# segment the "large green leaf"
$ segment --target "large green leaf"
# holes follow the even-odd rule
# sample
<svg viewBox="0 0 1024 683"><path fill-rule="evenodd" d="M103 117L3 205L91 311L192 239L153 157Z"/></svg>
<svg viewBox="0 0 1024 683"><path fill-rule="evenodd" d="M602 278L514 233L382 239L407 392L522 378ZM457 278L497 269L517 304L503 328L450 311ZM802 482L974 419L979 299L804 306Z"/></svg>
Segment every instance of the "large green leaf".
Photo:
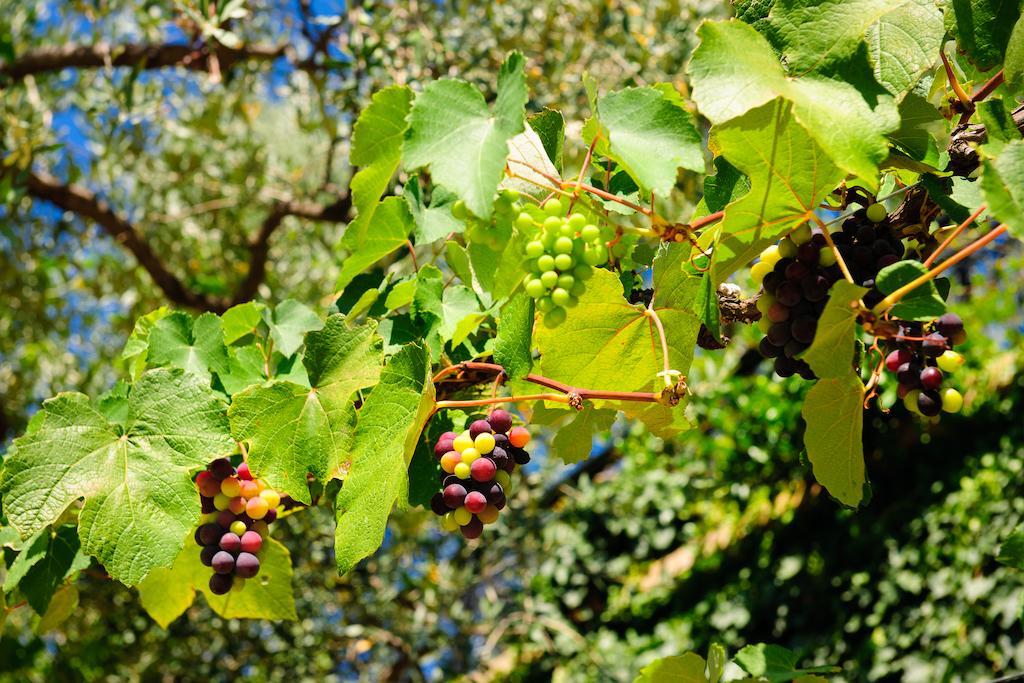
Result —
<svg viewBox="0 0 1024 683"><path fill-rule="evenodd" d="M9 593L17 587L35 612L41 615L45 614L55 593L67 576L88 565L88 559L80 554L80 542L75 526L63 525L52 531L48 528L44 528L31 538L9 567L2 590Z"/></svg>
<svg viewBox="0 0 1024 683"><path fill-rule="evenodd" d="M681 167L703 174L705 166L700 134L695 127L692 115L684 109L677 93L656 87L627 89L602 96L598 101L598 117L607 146L607 154L624 168L641 187L660 196L667 196L676 183L677 171Z"/></svg>
<svg viewBox="0 0 1024 683"><path fill-rule="evenodd" d="M336 288L340 291L358 273L402 244L408 235L412 222L407 207L404 215L410 219L403 222L403 215L391 197L383 202L379 201L400 163L402 145L407 125L406 119L412 102L412 92L406 86L394 86L375 93L370 104L360 115L353 129L352 163L361 167L351 180L351 192L357 215L345 230L340 246L350 254L345 261ZM383 208L388 215L377 217ZM402 231L400 238L394 236Z"/></svg>
<svg viewBox="0 0 1024 683"><path fill-rule="evenodd" d="M699 655L691 651L682 655L666 657L656 660L642 669L633 683L709 683L705 672L706 666L705 660Z"/></svg>
<svg viewBox="0 0 1024 683"><path fill-rule="evenodd" d="M536 133L541 142L549 160L556 168L556 173L561 169L563 158L564 136L565 123L562 113L553 109L546 108L541 111L528 117L527 122L532 130Z"/></svg>
<svg viewBox="0 0 1024 683"><path fill-rule="evenodd" d="M0 488L8 521L25 537L55 521L72 502L86 498L78 522L83 551L98 558L112 576L130 585L140 581L155 567L170 565L199 516L199 498L189 472L233 451L236 445L229 435L225 403L197 377L177 370L161 369L145 373L131 390L127 420L123 426L109 423L82 394L66 393L43 403L44 422L35 430L17 440L14 452L6 461Z"/></svg>
<svg viewBox="0 0 1024 683"><path fill-rule="evenodd" d="M517 379L529 373L532 368L532 348L534 317L534 304L532 298L521 292L509 300L502 308L499 316L494 348L494 357L496 362L504 367L509 378Z"/></svg>
<svg viewBox="0 0 1024 683"><path fill-rule="evenodd" d="M587 459L591 454L594 435L609 429L616 418L616 411L587 407L575 414L570 422L558 429L551 443L551 454L567 464L572 464Z"/></svg>
<svg viewBox="0 0 1024 683"><path fill-rule="evenodd" d="M726 207L714 256L716 271L716 285L752 259L764 248L811 218L819 202L839 184L844 174L813 141L807 138L807 131L793 118L791 106L782 100L775 100L717 128L715 139L723 156L750 178L751 190Z"/></svg>
<svg viewBox="0 0 1024 683"><path fill-rule="evenodd" d="M166 628L194 602L197 590L201 591L211 609L225 619L245 618L275 620L293 620L297 618L292 590L292 569L289 551L275 539L265 540L258 556L260 560L260 573L255 577L247 580L241 589L234 589L224 595L216 595L211 592L208 584L213 571L199 561L200 549L191 543L181 551L171 567L155 569L138 587L141 605L161 627Z"/></svg>
<svg viewBox="0 0 1024 683"><path fill-rule="evenodd" d="M409 117L409 127L403 152L403 159L408 170L429 166L434 181L459 195L473 214L482 217L490 216L495 192L503 175L509 140L524 129L524 109L527 97L524 69L525 60L519 52L512 52L498 73L498 94L493 113L489 109L481 93L473 86L465 81L445 79L429 83L416 98Z"/></svg>
<svg viewBox="0 0 1024 683"><path fill-rule="evenodd" d="M128 367L129 373L133 379L137 379L146 370L146 361L149 345L149 335L152 328L157 322L170 314L172 310L165 306L161 307L142 316L136 320L133 330L126 343L120 358L125 361Z"/></svg>
<svg viewBox="0 0 1024 683"><path fill-rule="evenodd" d="M263 319L262 311L267 307L262 303L250 301L233 306L223 313L221 317L223 328L224 340L229 346L256 334Z"/></svg>
<svg viewBox="0 0 1024 683"><path fill-rule="evenodd" d="M990 69L1001 64L1010 41L1012 31L1021 14L1021 4L1019 0L946 0L946 28L955 35L959 49L964 51L973 64L982 71Z"/></svg>
<svg viewBox="0 0 1024 683"><path fill-rule="evenodd" d="M344 316L339 314L329 317L323 329L308 333L303 361L309 376L310 388L287 381L276 381L268 385L252 387L234 396L229 413L232 432L236 439L246 441L249 449L248 462L252 470L274 487L305 503L311 501L307 483L307 473L311 473L322 482L336 475L339 465L350 448L355 418L353 400L355 391L371 386L377 381L382 361L381 340L376 336L374 323L352 328L346 324Z"/></svg>
<svg viewBox="0 0 1024 683"><path fill-rule="evenodd" d="M287 298L272 309L264 309L263 316L270 329L270 335L278 351L285 356L292 356L301 346L306 333L321 329L324 324L323 320L312 310L307 306L297 301Z"/></svg>
<svg viewBox="0 0 1024 683"><path fill-rule="evenodd" d="M998 157L986 161L981 181L982 190L990 211L1001 222L1007 225L1011 233L1024 240L1024 141L1016 140L1005 145Z"/></svg>
<svg viewBox="0 0 1024 683"><path fill-rule="evenodd" d="M215 314L205 313L194 319L189 314L182 312L173 312L155 323L149 333L147 363L151 366L168 366L184 370L210 381L212 371L219 374L227 371L228 357L220 319Z"/></svg>
<svg viewBox="0 0 1024 683"><path fill-rule="evenodd" d="M336 500L337 525L335 539L335 550L338 572L344 574L380 546L391 510L396 504L403 507L407 504L409 482L407 470L422 428L432 412L434 401L434 389L430 374L430 366L424 348L408 344L392 357L381 373L379 382L370 393L359 413L349 471Z"/></svg>
<svg viewBox="0 0 1024 683"><path fill-rule="evenodd" d="M863 400L864 388L859 378L852 370L845 376L818 380L806 396L801 413L806 423L804 441L815 478L823 485L834 498L851 507L856 507L863 499L866 481L862 439L863 421Z"/></svg>
<svg viewBox="0 0 1024 683"><path fill-rule="evenodd" d="M876 80L893 94L898 95L907 91L938 58L938 52L944 33L942 14L933 0L777 0L771 12L772 36L780 45L790 74L829 73L865 48Z"/></svg>
<svg viewBox="0 0 1024 683"><path fill-rule="evenodd" d="M698 30L701 43L688 66L693 82L693 97L701 112L717 126L780 97L792 103L793 114L805 130L803 137L809 137L843 170L866 179L877 175L877 166L886 157L888 150L885 133L896 128L900 121L890 97L879 98L874 111L852 85L817 76L788 78L768 41L751 27L735 20L721 22L705 22Z"/></svg>
<svg viewBox="0 0 1024 683"><path fill-rule="evenodd" d="M833 285L828 302L820 317L813 342L802 357L819 378L838 378L849 374L852 368L858 310L854 305L869 289L841 280Z"/></svg>
<svg viewBox="0 0 1024 683"><path fill-rule="evenodd" d="M746 672L770 683L786 683L793 681L806 674L823 673L838 673L840 668L831 666L821 666L806 668L797 667L798 658L793 652L781 646L770 644L747 645L739 651L734 658L737 664Z"/></svg>
<svg viewBox="0 0 1024 683"><path fill-rule="evenodd" d="M1005 55L1004 68L1004 88L1019 100L1024 98L1024 18L1020 18L1017 22L1011 35Z"/></svg>
<svg viewBox="0 0 1024 683"><path fill-rule="evenodd" d="M896 319L905 320L928 321L940 317L946 310L946 305L933 280L925 283L912 290L890 309L889 314ZM927 272L927 268L920 261L904 260L883 268L876 277L876 285L882 293L888 295Z"/></svg>

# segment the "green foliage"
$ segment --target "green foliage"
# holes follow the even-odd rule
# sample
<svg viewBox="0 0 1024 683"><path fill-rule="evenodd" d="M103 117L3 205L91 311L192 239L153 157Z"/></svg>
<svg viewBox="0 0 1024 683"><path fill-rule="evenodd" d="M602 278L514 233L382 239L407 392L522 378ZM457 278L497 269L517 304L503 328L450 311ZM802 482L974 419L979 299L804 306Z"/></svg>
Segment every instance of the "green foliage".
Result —
<svg viewBox="0 0 1024 683"><path fill-rule="evenodd" d="M510 379L517 379L529 373L532 367L532 339L534 315L534 300L524 293L519 293L510 299L501 310L495 339L494 354L495 361L504 367Z"/></svg>
<svg viewBox="0 0 1024 683"><path fill-rule="evenodd" d="M815 477L838 501L855 508L863 499L866 480L862 440L864 388L859 377L850 370L845 376L819 379L806 396L801 413L806 423L804 442Z"/></svg>
<svg viewBox="0 0 1024 683"><path fill-rule="evenodd" d="M1007 225L1011 233L1019 237L1024 233L1024 141L1019 140L1007 144L999 156L986 162L981 182L982 190L990 210L999 220Z"/></svg>
<svg viewBox="0 0 1024 683"><path fill-rule="evenodd" d="M1012 31L1021 14L1020 1L1004 2L1000 0L947 0L945 23L947 30L956 36L958 47L966 52L974 65L980 70L985 71L1001 64L1008 45Z"/></svg>
<svg viewBox="0 0 1024 683"><path fill-rule="evenodd" d="M890 309L890 315L898 319L925 321L933 320L946 312L946 305L934 281L929 281L911 291L898 303ZM900 261L881 270L876 279L878 289L884 294L890 294L928 271L922 264L914 261Z"/></svg>
<svg viewBox="0 0 1024 683"><path fill-rule="evenodd" d="M833 286L828 303L818 322L818 327L812 344L804 353L803 357L819 378L840 378L848 375L853 364L857 324L857 301L869 290L841 279Z"/></svg>

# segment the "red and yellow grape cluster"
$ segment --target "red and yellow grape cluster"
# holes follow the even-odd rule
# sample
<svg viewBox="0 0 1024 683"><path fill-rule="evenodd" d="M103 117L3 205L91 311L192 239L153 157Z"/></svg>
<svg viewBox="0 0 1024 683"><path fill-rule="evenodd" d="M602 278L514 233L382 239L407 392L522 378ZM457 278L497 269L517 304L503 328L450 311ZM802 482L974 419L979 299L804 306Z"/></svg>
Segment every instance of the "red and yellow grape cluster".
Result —
<svg viewBox="0 0 1024 683"><path fill-rule="evenodd" d="M506 411L499 409L491 412L487 419L475 420L463 433L447 432L441 436L433 448L441 466L442 490L431 498L431 507L435 514L442 517L442 524L447 531L459 529L465 538L474 539L480 536L484 525L495 522L506 503L506 498L511 486L511 475L517 465L529 463L530 455L523 449L530 439L529 431L525 427L512 425L512 415Z"/></svg>
<svg viewBox="0 0 1024 683"><path fill-rule="evenodd" d="M246 463L241 463L236 469L228 459L222 458L212 462L195 479L200 493L203 515L195 535L195 542L202 547L200 558L204 565L212 567L214 572L209 583L210 591L218 595L227 594L233 587L241 588L245 579L256 576L260 568L259 556L264 540L269 536L269 524L276 520L282 499L278 492L270 488L261 480L253 478Z"/></svg>
<svg viewBox="0 0 1024 683"><path fill-rule="evenodd" d="M956 413L961 410L964 400L962 395L956 388L944 386L944 373L952 373L964 363L963 356L952 350L954 345L962 344L967 338L962 319L954 313L946 313L928 326L913 322L901 322L899 330L899 336L889 341L892 349L886 358L886 368L897 376L899 397L909 411L931 418L942 412Z"/></svg>

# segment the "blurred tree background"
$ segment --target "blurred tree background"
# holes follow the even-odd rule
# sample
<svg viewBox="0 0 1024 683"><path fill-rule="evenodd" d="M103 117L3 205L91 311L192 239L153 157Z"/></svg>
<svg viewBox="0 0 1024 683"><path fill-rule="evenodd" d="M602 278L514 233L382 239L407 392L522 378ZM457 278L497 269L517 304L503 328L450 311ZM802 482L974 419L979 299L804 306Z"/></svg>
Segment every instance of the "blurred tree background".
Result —
<svg viewBox="0 0 1024 683"><path fill-rule="evenodd" d="M998 546L1023 519L1024 389L1020 249L1003 242L1001 259L980 256L961 263L954 305L972 329L962 380L970 410L933 424L906 416L868 419L867 442L874 499L860 512L841 510L813 481L800 457L799 380L777 380L756 360L754 330L734 329L727 350L699 353L692 375L694 430L666 443L625 422L617 423L585 462L569 468L540 458L516 493L515 511L486 542L472 546L441 534L424 510L395 518L384 548L345 578L334 576L332 514L318 507L290 516L277 534L291 549L300 621L289 623L224 621L199 602L165 631L145 616L134 592L87 569L66 601L69 617L54 627L16 605L3 607L0 680L420 680L629 681L647 661L720 642L733 651L747 643L770 640L797 651L810 663L843 665L846 680L977 681L1024 669L1023 577L994 562ZM584 73L611 87L668 81L685 90L681 77L700 19L728 15L727 4L701 1L451 2L252 1L228 24L239 43L210 49L202 26L188 19L191 2L0 1L0 449L22 431L42 399L63 390L102 391L119 375L121 349L137 317L161 305L218 311L249 298L328 305L343 254L336 245L350 216L347 153L352 121L376 88L458 74L487 88L507 51L520 48L528 58L533 110L552 105L578 123L587 113Z"/></svg>

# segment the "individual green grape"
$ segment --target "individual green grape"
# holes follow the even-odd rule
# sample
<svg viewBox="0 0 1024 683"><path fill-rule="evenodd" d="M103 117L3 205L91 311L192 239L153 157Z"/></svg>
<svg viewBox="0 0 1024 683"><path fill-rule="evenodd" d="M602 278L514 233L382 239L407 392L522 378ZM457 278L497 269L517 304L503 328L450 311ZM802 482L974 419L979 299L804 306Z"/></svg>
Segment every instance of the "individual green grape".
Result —
<svg viewBox="0 0 1024 683"><path fill-rule="evenodd" d="M469 216L468 211L464 201L462 200L458 200L453 203L451 211L453 217L460 220L464 220Z"/></svg>
<svg viewBox="0 0 1024 683"><path fill-rule="evenodd" d="M546 233L554 234L557 235L563 223L562 219L557 216L548 216L543 223L543 228Z"/></svg>
<svg viewBox="0 0 1024 683"><path fill-rule="evenodd" d="M560 307L556 307L547 312L544 317L544 323L547 328L555 328L565 321L567 314L565 308Z"/></svg>
<svg viewBox="0 0 1024 683"><path fill-rule="evenodd" d="M572 286L570 290L571 295L577 298L583 295L586 290L586 284L580 281L576 281Z"/></svg>
<svg viewBox="0 0 1024 683"><path fill-rule="evenodd" d="M751 267L751 275L756 284L760 285L768 273L774 268L764 261L759 261Z"/></svg>
<svg viewBox="0 0 1024 683"><path fill-rule="evenodd" d="M623 258L627 254L628 246L621 241L612 246L611 251L612 256L617 259Z"/></svg>
<svg viewBox="0 0 1024 683"><path fill-rule="evenodd" d="M574 267L575 262L571 255L563 253L564 254L559 254L554 258L555 267L562 271L568 271Z"/></svg>
<svg viewBox="0 0 1024 683"><path fill-rule="evenodd" d="M865 212L868 219L874 223L879 223L885 220L887 216L887 211L884 205L877 202L868 206Z"/></svg>
<svg viewBox="0 0 1024 683"><path fill-rule="evenodd" d="M601 238L601 231L596 225L590 224L586 224L580 231L580 235L586 242L598 242Z"/></svg>
<svg viewBox="0 0 1024 683"><path fill-rule="evenodd" d="M537 240L533 240L526 244L525 251L526 255L531 258L536 258L542 255L545 251L545 247L543 243Z"/></svg>
<svg viewBox="0 0 1024 683"><path fill-rule="evenodd" d="M571 238L575 236L576 231L567 220L563 222L559 230L559 235L564 237Z"/></svg>
<svg viewBox="0 0 1024 683"><path fill-rule="evenodd" d="M586 224L586 218L584 215L577 212L570 215L567 222L576 232L580 231Z"/></svg>
<svg viewBox="0 0 1024 683"><path fill-rule="evenodd" d="M837 260L834 250L828 246L824 246L819 251L819 265L826 268L836 264Z"/></svg>
<svg viewBox="0 0 1024 683"><path fill-rule="evenodd" d="M591 266L597 266L607 261L608 255L606 247L602 245L589 245L584 254L584 262Z"/></svg>
<svg viewBox="0 0 1024 683"><path fill-rule="evenodd" d="M542 272L554 270L555 266L555 258L549 254L544 254L537 259L537 266Z"/></svg>
<svg viewBox="0 0 1024 683"><path fill-rule="evenodd" d="M560 216L564 213L564 208L560 200L556 197L548 200L542 208L548 216Z"/></svg>
<svg viewBox="0 0 1024 683"><path fill-rule="evenodd" d="M545 313L551 311L554 307L554 303L550 296L545 296L537 300L536 306L538 311Z"/></svg>
<svg viewBox="0 0 1024 683"><path fill-rule="evenodd" d="M539 298L544 295L546 288L542 281L538 278L529 278L526 283L524 289L529 296L535 299Z"/></svg>
<svg viewBox="0 0 1024 683"><path fill-rule="evenodd" d="M573 240L569 237L561 236L555 241L554 248L556 254L571 254L573 247Z"/></svg>
<svg viewBox="0 0 1024 683"><path fill-rule="evenodd" d="M533 218L529 213L524 211L519 214L516 219L515 224L520 230L525 231L536 228L536 224Z"/></svg>
<svg viewBox="0 0 1024 683"><path fill-rule="evenodd" d="M575 278L570 274L563 274L558 276L557 286L567 290L571 289L575 283Z"/></svg>
<svg viewBox="0 0 1024 683"><path fill-rule="evenodd" d="M798 250L797 246L789 236L781 240L778 245L779 249L779 253L782 258L794 258L797 256Z"/></svg>
<svg viewBox="0 0 1024 683"><path fill-rule="evenodd" d="M796 246L809 242L812 237L812 229L808 223L804 223L793 231L790 235L790 238Z"/></svg>
<svg viewBox="0 0 1024 683"><path fill-rule="evenodd" d="M556 287L551 294L551 300L558 306L566 306L570 299L570 292L560 287Z"/></svg>
<svg viewBox="0 0 1024 683"><path fill-rule="evenodd" d="M564 305L568 308L572 308L576 307L579 303L579 297L575 295L570 294L569 301Z"/></svg>
<svg viewBox="0 0 1024 683"><path fill-rule="evenodd" d="M762 251L759 258L761 262L767 263L770 267L774 268L774 267L782 257L779 251L779 246L773 244Z"/></svg>
<svg viewBox="0 0 1024 683"><path fill-rule="evenodd" d="M545 289L553 288L557 283L558 277L559 277L557 272L553 270L548 270L541 274L540 280Z"/></svg>

